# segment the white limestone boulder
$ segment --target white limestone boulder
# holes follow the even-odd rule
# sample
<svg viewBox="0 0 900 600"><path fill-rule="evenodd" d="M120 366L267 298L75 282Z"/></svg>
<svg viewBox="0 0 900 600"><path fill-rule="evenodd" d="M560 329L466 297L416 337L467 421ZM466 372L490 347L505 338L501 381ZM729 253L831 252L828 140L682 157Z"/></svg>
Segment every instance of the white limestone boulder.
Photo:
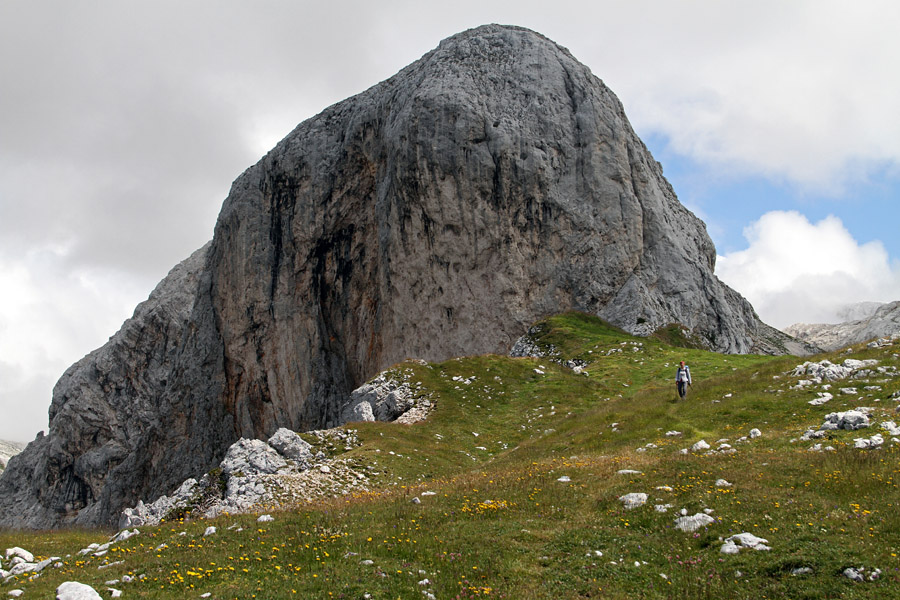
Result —
<svg viewBox="0 0 900 600"><path fill-rule="evenodd" d="M698 513L691 516L682 516L675 519L675 528L685 532L692 533L706 526L715 522L715 519L709 515L704 513Z"/></svg>
<svg viewBox="0 0 900 600"><path fill-rule="evenodd" d="M313 456L312 451L312 446L301 438L298 434L286 428L280 428L268 439L268 445L275 449L278 453L288 459L298 461L305 461L312 460Z"/></svg>
<svg viewBox="0 0 900 600"><path fill-rule="evenodd" d="M262 473L267 474L272 474L287 466L285 459L273 448L261 440L242 438L230 447L220 466L224 475L234 475L240 473L245 475Z"/></svg>
<svg viewBox="0 0 900 600"><path fill-rule="evenodd" d="M73 581L69 581L61 584L56 590L56 600L102 600L102 597L95 589L88 585Z"/></svg>
<svg viewBox="0 0 900 600"><path fill-rule="evenodd" d="M642 506L647 502L648 496L646 493L629 493L618 498L623 504L625 509L630 510Z"/></svg>

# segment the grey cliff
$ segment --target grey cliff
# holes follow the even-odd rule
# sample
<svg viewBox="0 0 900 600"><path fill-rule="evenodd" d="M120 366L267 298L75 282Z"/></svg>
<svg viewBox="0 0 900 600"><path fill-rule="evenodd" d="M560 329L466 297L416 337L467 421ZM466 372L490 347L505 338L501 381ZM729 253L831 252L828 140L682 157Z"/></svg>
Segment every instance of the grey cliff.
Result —
<svg viewBox="0 0 900 600"><path fill-rule="evenodd" d="M109 343L67 370L54 390L49 432L12 460L0 481L0 526L41 527L114 523L122 508L166 494L218 464L235 440L266 438L282 426L300 432L335 424L350 392L384 368L410 357L438 361L459 355L507 351L534 320L572 308L595 314L629 331L644 334L678 321L722 352L802 353L810 349L761 323L749 304L714 276L715 250L702 222L680 204L657 163L629 125L620 102L603 83L559 45L526 29L491 25L457 34L393 77L306 120L236 181L223 205L211 244L174 270Z"/></svg>

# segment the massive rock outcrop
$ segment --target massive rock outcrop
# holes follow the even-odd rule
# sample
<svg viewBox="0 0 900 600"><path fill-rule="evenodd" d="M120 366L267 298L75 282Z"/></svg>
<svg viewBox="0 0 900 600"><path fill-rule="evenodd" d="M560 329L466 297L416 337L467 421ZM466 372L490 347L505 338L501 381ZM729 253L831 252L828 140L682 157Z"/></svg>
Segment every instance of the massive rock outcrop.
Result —
<svg viewBox="0 0 900 600"><path fill-rule="evenodd" d="M49 432L12 460L0 483L0 525L33 527L114 522L120 509L167 493L219 463L229 445L237 439L267 437L281 426L300 431L334 423L349 392L385 367L409 357L435 361L470 353L506 352L533 320L574 308L598 315L629 331L645 334L666 323L680 322L724 353L803 351L788 338L761 323L748 303L714 276L715 250L703 224L679 203L656 162L632 130L615 95L563 48L531 31L512 27L486 26L454 36L397 75L299 125L263 159L236 180L220 214L212 243L175 269L109 343L69 369L54 390Z"/></svg>
<svg viewBox="0 0 900 600"><path fill-rule="evenodd" d="M827 351L839 349L843 347L873 339L900 333L900 300L885 304L868 303L857 308L855 314L863 317L837 324L810 324L800 323L789 326L784 331L800 340L816 345Z"/></svg>

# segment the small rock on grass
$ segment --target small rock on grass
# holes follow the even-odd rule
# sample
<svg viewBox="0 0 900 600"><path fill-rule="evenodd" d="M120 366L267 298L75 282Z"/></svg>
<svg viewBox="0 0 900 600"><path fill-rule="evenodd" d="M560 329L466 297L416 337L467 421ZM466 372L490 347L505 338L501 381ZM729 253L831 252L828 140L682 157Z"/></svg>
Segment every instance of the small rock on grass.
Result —
<svg viewBox="0 0 900 600"><path fill-rule="evenodd" d="M767 539L761 538L747 532L734 535L726 538L720 552L726 554L738 554L741 549L750 549L759 551L770 550Z"/></svg>
<svg viewBox="0 0 900 600"><path fill-rule="evenodd" d="M703 513L698 513L692 516L683 516L676 519L675 524L676 529L690 533L694 532L701 528L714 522L715 518Z"/></svg>
<svg viewBox="0 0 900 600"><path fill-rule="evenodd" d="M68 581L61 584L56 591L56 600L102 600L100 594L92 587L78 582Z"/></svg>
<svg viewBox="0 0 900 600"><path fill-rule="evenodd" d="M646 503L648 496L646 493L629 493L618 498L624 504L624 508L629 510L641 506Z"/></svg>
<svg viewBox="0 0 900 600"><path fill-rule="evenodd" d="M855 582L863 583L867 579L870 581L874 581L880 578L881 570L877 568L875 569L867 569L863 567L856 568L852 567L848 567L843 572L843 576ZM866 573L868 570L868 576Z"/></svg>
<svg viewBox="0 0 900 600"><path fill-rule="evenodd" d="M695 452L699 452L705 450L710 450L710 445L704 440L700 440L691 447L691 451Z"/></svg>
<svg viewBox="0 0 900 600"><path fill-rule="evenodd" d="M6 548L5 555L8 560L15 557L21 558L24 562L34 563L34 558L33 554L19 547Z"/></svg>

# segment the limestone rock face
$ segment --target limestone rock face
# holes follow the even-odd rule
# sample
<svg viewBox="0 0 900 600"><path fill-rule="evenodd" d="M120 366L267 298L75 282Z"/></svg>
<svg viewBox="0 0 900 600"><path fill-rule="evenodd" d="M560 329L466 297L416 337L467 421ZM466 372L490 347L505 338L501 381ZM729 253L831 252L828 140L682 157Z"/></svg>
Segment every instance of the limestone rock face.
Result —
<svg viewBox="0 0 900 600"><path fill-rule="evenodd" d="M179 370L189 368L177 365L177 356L185 341L209 244L175 267L109 342L69 368L55 386L51 408L49 434L39 436L21 453L12 457L0 480L0 526L43 528L69 523L108 524L111 514L147 495L145 485L153 471L205 472L211 459L220 454L217 424L226 422L223 408L212 403L201 406L184 404L185 390L178 385ZM172 490L185 477L168 479L157 496ZM163 450L158 441L180 436L179 443ZM200 430L191 430L191 425L199 420L207 424ZM210 345L209 354L214 355L215 347Z"/></svg>
<svg viewBox="0 0 900 600"><path fill-rule="evenodd" d="M876 338L893 336L900 333L900 300L886 304L878 305L876 310L860 319L852 320L837 324L810 324L800 323L789 326L784 331L800 340L816 345L827 351L831 351Z"/></svg>
<svg viewBox="0 0 900 600"><path fill-rule="evenodd" d="M648 333L667 323L681 323L721 352L803 352L806 348L760 322L749 304L714 276L715 250L702 222L680 204L658 165L629 125L620 102L607 87L565 49L527 29L489 25L453 36L397 75L299 125L263 159L236 180L220 214L212 243L174 270L108 344L70 368L55 388L48 435L32 442L0 478L0 527L113 524L122 508L163 495L218 464L238 438L264 439L283 426L297 432L335 424L350 392L379 371L408 357L437 361L460 355L507 351L535 319L572 309L593 313L633 333Z"/></svg>

